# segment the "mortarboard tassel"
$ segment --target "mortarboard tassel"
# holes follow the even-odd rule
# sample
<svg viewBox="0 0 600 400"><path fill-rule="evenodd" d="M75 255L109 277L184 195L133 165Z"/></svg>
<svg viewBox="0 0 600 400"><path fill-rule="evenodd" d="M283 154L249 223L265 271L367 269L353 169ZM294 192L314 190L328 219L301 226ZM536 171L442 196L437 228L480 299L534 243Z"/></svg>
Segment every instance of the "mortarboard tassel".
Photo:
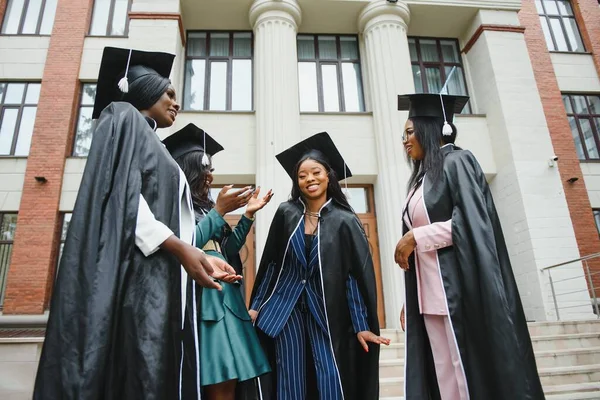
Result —
<svg viewBox="0 0 600 400"><path fill-rule="evenodd" d="M130 49L126 68L125 72L125 76L118 81L118 86L122 93L128 93L129 89L129 85L127 76L132 52L132 49Z"/></svg>
<svg viewBox="0 0 600 400"><path fill-rule="evenodd" d="M351 199L351 195L348 188L347 179L347 168L345 162L344 165L344 182L345 188L344 193L348 201L349 200Z"/></svg>
<svg viewBox="0 0 600 400"><path fill-rule="evenodd" d="M450 124L448 123L445 110L442 93L446 91L447 91L447 86L450 81L450 80L456 69L454 66L448 75L448 76L445 83L440 91L440 97L442 109L444 117L444 123L442 131L443 136L451 136L453 132L453 130Z"/></svg>
<svg viewBox="0 0 600 400"><path fill-rule="evenodd" d="M204 166L208 166L210 163L210 161L207 154L206 143L206 133L207 132L203 131L203 143L204 153L202 157L202 165Z"/></svg>

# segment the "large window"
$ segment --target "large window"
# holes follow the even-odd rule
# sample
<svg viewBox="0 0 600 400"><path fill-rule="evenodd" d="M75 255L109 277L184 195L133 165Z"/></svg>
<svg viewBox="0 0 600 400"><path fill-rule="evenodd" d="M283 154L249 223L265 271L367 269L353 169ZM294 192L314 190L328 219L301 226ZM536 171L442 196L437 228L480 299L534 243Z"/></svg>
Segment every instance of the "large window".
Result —
<svg viewBox="0 0 600 400"><path fill-rule="evenodd" d="M453 67L457 67L447 86L447 94L456 95L468 95L464 70L457 40L453 39L415 38L409 38L409 46L415 89L417 93L439 93ZM462 112L469 115L472 111L469 103Z"/></svg>
<svg viewBox="0 0 600 400"><path fill-rule="evenodd" d="M187 39L184 98L183 110L251 111L253 109L252 60L253 53L252 34L248 32L189 32Z"/></svg>
<svg viewBox="0 0 600 400"><path fill-rule="evenodd" d="M0 213L0 310L3 305L7 276L10 263L17 220L17 213Z"/></svg>
<svg viewBox="0 0 600 400"><path fill-rule="evenodd" d="M593 209L593 212L597 229L597 230L600 236L600 209Z"/></svg>
<svg viewBox="0 0 600 400"><path fill-rule="evenodd" d="M301 112L361 112L365 110L362 84L358 43L358 38L354 36L310 35L298 35L297 40L300 108Z"/></svg>
<svg viewBox="0 0 600 400"><path fill-rule="evenodd" d="M549 50L554 51L577 52L585 52L585 50L570 1L560 0L536 0L535 2L540 18L542 28Z"/></svg>
<svg viewBox="0 0 600 400"><path fill-rule="evenodd" d="M1 32L3 34L36 35L50 35L53 27L57 4L57 0L8 0L8 2Z"/></svg>
<svg viewBox="0 0 600 400"><path fill-rule="evenodd" d="M128 13L130 8L131 0L95 0L94 5L90 30L90 35L95 36L123 36L127 34L128 22Z"/></svg>
<svg viewBox="0 0 600 400"><path fill-rule="evenodd" d="M27 156L29 152L34 126L41 86L41 83L14 83L0 82L0 156Z"/></svg>
<svg viewBox="0 0 600 400"><path fill-rule="evenodd" d="M577 153L580 160L595 160L600 159L600 155L599 151L600 145L600 96L596 95L570 95L564 94L563 99L576 148Z"/></svg>
<svg viewBox="0 0 600 400"><path fill-rule="evenodd" d="M92 114L96 91L96 84L86 83L82 85L78 120L76 130L73 151L73 156L87 156L91 145L94 123L93 125Z"/></svg>

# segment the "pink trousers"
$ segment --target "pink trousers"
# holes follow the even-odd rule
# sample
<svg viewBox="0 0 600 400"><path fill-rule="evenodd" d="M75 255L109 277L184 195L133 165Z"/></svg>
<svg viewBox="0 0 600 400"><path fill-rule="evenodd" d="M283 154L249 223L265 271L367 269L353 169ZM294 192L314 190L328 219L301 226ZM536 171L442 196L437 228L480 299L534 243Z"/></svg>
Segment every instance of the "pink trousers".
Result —
<svg viewBox="0 0 600 400"><path fill-rule="evenodd" d="M466 378L463 371L459 353L454 338L454 334L448 317L444 315L435 315L423 314L425 325L433 355L438 384L442 400L469 400Z"/></svg>

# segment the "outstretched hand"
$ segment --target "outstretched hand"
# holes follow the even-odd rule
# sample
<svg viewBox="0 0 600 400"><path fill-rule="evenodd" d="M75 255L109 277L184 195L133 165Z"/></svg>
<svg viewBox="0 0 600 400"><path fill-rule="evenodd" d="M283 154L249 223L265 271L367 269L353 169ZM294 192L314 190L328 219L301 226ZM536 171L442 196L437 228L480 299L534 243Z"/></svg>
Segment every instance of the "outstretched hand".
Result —
<svg viewBox="0 0 600 400"><path fill-rule="evenodd" d="M383 337L375 335L372 331L362 331L357 334L357 338L363 348L365 352L369 352L368 342L381 345L382 344L388 346L391 342L391 340Z"/></svg>

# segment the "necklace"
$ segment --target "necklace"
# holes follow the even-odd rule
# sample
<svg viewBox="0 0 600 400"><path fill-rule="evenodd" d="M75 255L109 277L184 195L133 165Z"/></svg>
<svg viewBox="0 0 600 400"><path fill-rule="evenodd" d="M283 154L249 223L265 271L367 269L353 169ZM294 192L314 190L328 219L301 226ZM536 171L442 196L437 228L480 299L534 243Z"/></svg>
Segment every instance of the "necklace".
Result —
<svg viewBox="0 0 600 400"><path fill-rule="evenodd" d="M320 217L320 213L318 212L313 212L309 210L308 209L305 213L305 215L309 217L318 218Z"/></svg>

